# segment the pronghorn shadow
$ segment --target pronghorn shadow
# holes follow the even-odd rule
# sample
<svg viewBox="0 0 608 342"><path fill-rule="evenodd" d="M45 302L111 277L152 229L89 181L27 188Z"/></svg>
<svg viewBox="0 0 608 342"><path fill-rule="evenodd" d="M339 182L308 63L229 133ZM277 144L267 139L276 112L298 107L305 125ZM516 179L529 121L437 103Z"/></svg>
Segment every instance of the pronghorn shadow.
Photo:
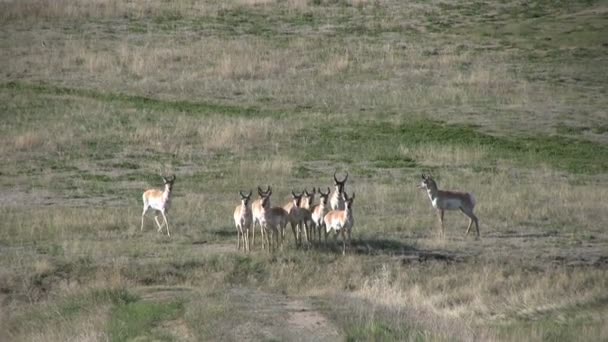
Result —
<svg viewBox="0 0 608 342"><path fill-rule="evenodd" d="M483 237L492 238L539 238L554 237L559 235L558 231L537 232L527 233L522 233L514 231L510 231L502 233L488 233Z"/></svg>
<svg viewBox="0 0 608 342"><path fill-rule="evenodd" d="M209 234L224 238L228 237L232 237L236 238L237 233L236 229L232 228L234 229L221 229L211 230L207 231Z"/></svg>
<svg viewBox="0 0 608 342"><path fill-rule="evenodd" d="M401 255L417 250L412 245L395 240L387 239L354 239L351 244L351 252L356 254L377 255Z"/></svg>
<svg viewBox="0 0 608 342"><path fill-rule="evenodd" d="M422 263L434 261L449 263L464 262L468 255L461 253L445 250L431 250L419 249L410 244L404 243L400 241L388 239L357 239L352 241L350 248L346 253L360 255L377 255L392 256L400 259L403 264ZM332 242L325 246L321 249L331 253L341 254L342 250L342 246L341 242L336 243Z"/></svg>

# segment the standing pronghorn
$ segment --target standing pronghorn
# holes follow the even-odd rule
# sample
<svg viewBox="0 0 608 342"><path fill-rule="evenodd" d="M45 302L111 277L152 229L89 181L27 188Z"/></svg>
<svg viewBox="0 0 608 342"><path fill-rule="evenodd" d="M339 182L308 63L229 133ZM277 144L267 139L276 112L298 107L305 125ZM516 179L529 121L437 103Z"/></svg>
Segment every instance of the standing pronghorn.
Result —
<svg viewBox="0 0 608 342"><path fill-rule="evenodd" d="M325 241L327 241L327 236L332 229L336 232L335 236L337 240L337 234L340 233L343 241L343 248L342 253L345 254L346 247L345 232L348 239L349 250L351 243L351 236L352 228L354 224L353 209L352 205L355 198L355 194L354 191L352 197L349 198L345 192L344 194L345 202L344 204L345 210L333 210L326 214L324 218L324 224L326 228L325 237Z"/></svg>
<svg viewBox="0 0 608 342"><path fill-rule="evenodd" d="M421 183L418 187L426 190L433 207L437 209L441 225L441 235L444 235L444 210L460 210L471 219L470 220L466 233L467 236L474 221L475 224L478 238L479 236L478 218L474 215L473 211L476 203L475 198L472 193L456 192L439 190L436 183L431 176L426 176L423 174Z"/></svg>
<svg viewBox="0 0 608 342"><path fill-rule="evenodd" d="M303 226L305 222L305 210L300 208L300 204L303 194L296 195L292 189L292 199L282 207L287 212L288 216L288 222L290 223L294 237L294 239L296 246L301 245L302 241L301 235L304 230L304 235L306 240L308 241L308 237L305 229ZM284 239L284 231L282 231L281 234L282 239Z"/></svg>
<svg viewBox="0 0 608 342"><path fill-rule="evenodd" d="M316 229L318 236L318 242L321 243L321 234L324 223L323 220L328 210L327 203L328 203L328 199L330 192L329 186L326 193L323 193L319 187L320 203L315 205L311 208L312 230L315 231ZM314 240L314 234L312 239Z"/></svg>
<svg viewBox="0 0 608 342"><path fill-rule="evenodd" d="M279 239L284 233L286 225L288 221L288 214L282 207L270 207L270 196L273 192L269 192L267 196L263 197L262 202L262 218L260 222L265 232L269 250L271 252L275 249L277 244L279 244ZM281 249L282 247L282 239L281 241Z"/></svg>
<svg viewBox="0 0 608 342"><path fill-rule="evenodd" d="M300 206L301 215L306 229L307 241L309 243L314 240L314 236L312 217L312 208L315 196L317 192L317 188L313 187L312 192L308 193L307 188L305 188L301 198L299 208Z"/></svg>
<svg viewBox="0 0 608 342"><path fill-rule="evenodd" d="M348 178L348 174L346 171L346 175L342 181L339 181L336 176L336 171L334 174L334 185L335 189L330 198L330 206L332 210L344 210L344 205L345 197L344 190L345 184Z"/></svg>
<svg viewBox="0 0 608 342"><path fill-rule="evenodd" d="M240 243L242 238L243 245L243 249L245 252L250 251L249 238L249 231L252 225L252 212L250 204L250 200L252 192L250 191L248 195L244 195L242 191L238 191L241 197L241 204L236 207L234 213L234 220L237 231L237 251L240 250Z"/></svg>
<svg viewBox="0 0 608 342"><path fill-rule="evenodd" d="M143 231L144 217L147 211L151 208L160 212L164 220L163 224L165 224L167 228L167 233L170 237L169 227L166 216L170 207L171 199L171 192L176 176L174 176L170 179L161 176L164 182L164 191L156 189L150 189L144 192L142 196L143 202L143 210L140 230ZM162 225L158 221L158 214L155 214L154 218L160 233L162 230Z"/></svg>
<svg viewBox="0 0 608 342"><path fill-rule="evenodd" d="M262 206L262 202L264 198L269 196L272 192L271 187L268 185L266 191L263 191L259 186L257 187L259 198L252 203L252 217L253 221L252 226L252 245L256 246L255 245L255 229L256 223L259 225L262 238L262 247L264 250L264 231L261 223L263 218Z"/></svg>

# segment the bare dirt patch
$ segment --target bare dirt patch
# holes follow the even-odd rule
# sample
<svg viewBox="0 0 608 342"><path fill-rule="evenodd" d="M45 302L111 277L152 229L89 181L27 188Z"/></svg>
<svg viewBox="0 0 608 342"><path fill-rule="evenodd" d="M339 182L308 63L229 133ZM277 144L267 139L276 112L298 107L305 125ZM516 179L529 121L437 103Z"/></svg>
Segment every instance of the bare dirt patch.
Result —
<svg viewBox="0 0 608 342"><path fill-rule="evenodd" d="M231 329L234 333L233 338L240 341L245 340L261 340L304 341L331 341L340 340L341 336L339 329L328 320L323 313L315 309L311 303L305 298L296 298L280 294L264 292L247 288L237 288L228 292L232 302L237 304L239 312L243 315L243 320L239 322L230 322L237 324Z"/></svg>

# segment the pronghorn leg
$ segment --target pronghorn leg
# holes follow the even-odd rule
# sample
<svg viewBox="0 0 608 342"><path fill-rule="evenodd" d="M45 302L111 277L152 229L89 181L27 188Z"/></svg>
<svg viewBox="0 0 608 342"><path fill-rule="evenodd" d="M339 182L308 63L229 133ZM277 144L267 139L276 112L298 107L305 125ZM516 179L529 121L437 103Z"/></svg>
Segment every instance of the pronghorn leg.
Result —
<svg viewBox="0 0 608 342"><path fill-rule="evenodd" d="M301 228L303 224L305 228L301 229L304 233L304 240L308 246L309 241L308 237L308 233L307 232L309 228L308 229L308 225L305 220L300 223L300 226Z"/></svg>
<svg viewBox="0 0 608 342"><path fill-rule="evenodd" d="M246 252L246 242L245 233L245 229L242 228L240 232L241 236L242 245L243 247L243 251Z"/></svg>
<svg viewBox="0 0 608 342"><path fill-rule="evenodd" d="M343 243L342 254L345 255L346 244L345 231L344 233L345 229L343 227L340 231L340 233L342 240ZM336 236L337 238L337 235Z"/></svg>
<svg viewBox="0 0 608 342"><path fill-rule="evenodd" d="M324 228L324 224L321 224L317 226L318 232L318 241L320 245L321 242L321 237L322 231ZM326 242L326 239L325 240Z"/></svg>
<svg viewBox="0 0 608 342"><path fill-rule="evenodd" d="M468 216L470 220L469 223L467 230L465 235L468 235L472 226L473 223L475 223L477 235L478 238L479 236L479 230L478 223L478 219L471 210L465 210L461 208L461 210L464 214Z"/></svg>
<svg viewBox="0 0 608 342"><path fill-rule="evenodd" d="M163 224L159 223L158 219L158 215L154 215L156 216L154 218L156 223L158 227L158 230L156 231L161 232L162 230L162 225Z"/></svg>
<svg viewBox="0 0 608 342"><path fill-rule="evenodd" d="M256 221L254 220L251 226L252 226L252 245L255 246L255 225Z"/></svg>
<svg viewBox="0 0 608 342"><path fill-rule="evenodd" d="M143 231L144 222L144 218L148 208L146 207L148 206L144 206L143 212L141 218L141 224L140 231Z"/></svg>
<svg viewBox="0 0 608 342"><path fill-rule="evenodd" d="M163 216L165 226L166 224L167 232L168 236L170 236L169 227L167 219L165 213L162 211L161 212L162 216Z"/></svg>
<svg viewBox="0 0 608 342"><path fill-rule="evenodd" d="M245 246L245 250L246 252L250 252L249 237L249 229L247 228L244 233L245 233L245 240L244 238Z"/></svg>
<svg viewBox="0 0 608 342"><path fill-rule="evenodd" d="M444 212L446 212L442 209L439 209L440 229L441 227L441 236L444 236Z"/></svg>
<svg viewBox="0 0 608 342"><path fill-rule="evenodd" d="M241 233L240 229L241 228L237 227L237 251L241 250L240 249Z"/></svg>
<svg viewBox="0 0 608 342"><path fill-rule="evenodd" d="M348 244L349 252L352 248L351 247L351 231L350 228L347 232Z"/></svg>
<svg viewBox="0 0 608 342"><path fill-rule="evenodd" d="M294 237L296 248L299 245L298 240L297 225L295 225L292 221L291 226Z"/></svg>

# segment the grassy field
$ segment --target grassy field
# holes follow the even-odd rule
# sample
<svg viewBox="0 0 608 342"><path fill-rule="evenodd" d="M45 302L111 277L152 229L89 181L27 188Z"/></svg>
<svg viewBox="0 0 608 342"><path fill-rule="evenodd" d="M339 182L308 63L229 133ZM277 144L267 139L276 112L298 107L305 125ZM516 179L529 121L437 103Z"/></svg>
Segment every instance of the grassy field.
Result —
<svg viewBox="0 0 608 342"><path fill-rule="evenodd" d="M0 341L202 341L206 340L379 341L597 341L608 340L608 6L603 1L561 1L233 0L229 1L9 0L0 2ZM347 193L355 192L353 246L344 257L338 244L297 249L289 233L285 249L272 254L261 250L259 232L252 253L237 252L232 214L240 198L237 192L272 185L274 205L288 203L291 191L331 186L333 171L348 171ZM468 219L458 212L446 213L446 237L439 237L439 221L425 193L416 188L422 172L434 174L441 189L465 190L476 194L481 239L464 236ZM171 237L158 233L150 216L140 232L141 194L145 189L162 186L160 175L177 175L169 218Z"/></svg>

